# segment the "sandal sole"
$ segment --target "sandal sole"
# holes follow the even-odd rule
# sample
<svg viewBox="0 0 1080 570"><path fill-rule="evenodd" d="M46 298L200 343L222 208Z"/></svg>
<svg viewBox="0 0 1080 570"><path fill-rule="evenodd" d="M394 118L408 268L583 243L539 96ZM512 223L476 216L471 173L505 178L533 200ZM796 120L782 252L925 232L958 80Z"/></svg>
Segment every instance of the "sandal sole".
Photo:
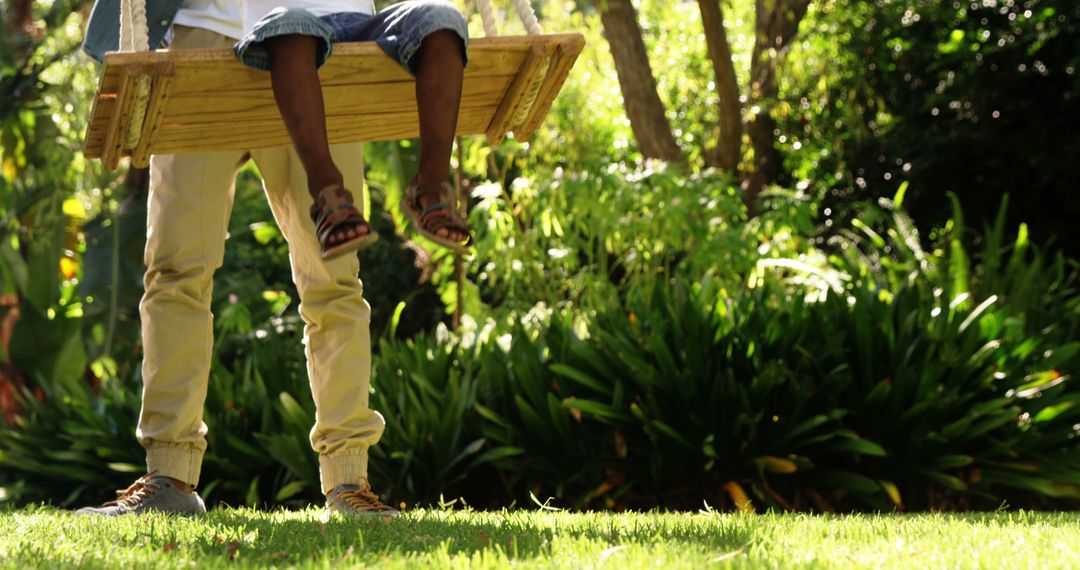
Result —
<svg viewBox="0 0 1080 570"><path fill-rule="evenodd" d="M459 242L443 237L441 237L427 230L422 226L420 212L416 210L409 204L407 199L403 199L399 204L400 209L409 219L413 224L417 231L424 237L438 244L448 248L458 253L464 254L469 252L469 247Z"/></svg>
<svg viewBox="0 0 1080 570"><path fill-rule="evenodd" d="M321 258L325 260L333 258L349 252L363 250L379 240L379 235L370 229L370 233L336 245L321 252Z"/></svg>

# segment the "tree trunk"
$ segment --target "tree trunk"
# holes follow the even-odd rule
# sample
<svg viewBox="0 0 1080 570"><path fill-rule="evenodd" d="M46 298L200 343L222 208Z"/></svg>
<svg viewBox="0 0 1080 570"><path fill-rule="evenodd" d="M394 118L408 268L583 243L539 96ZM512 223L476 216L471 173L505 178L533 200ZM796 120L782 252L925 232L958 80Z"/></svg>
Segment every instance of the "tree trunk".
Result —
<svg viewBox="0 0 1080 570"><path fill-rule="evenodd" d="M743 184L744 198L752 209L762 189L767 185L775 182L780 171L780 160L774 144L775 121L771 115L771 110L778 94L776 74L778 64L796 34L800 23L807 11L810 0L755 0L756 12L755 32L756 38L751 61L750 104L758 110L750 114L747 129L754 152L754 170Z"/></svg>
<svg viewBox="0 0 1080 570"><path fill-rule="evenodd" d="M32 9L32 0L15 0L9 6L6 21L6 31L8 34L21 33L27 33L31 23Z"/></svg>
<svg viewBox="0 0 1080 570"><path fill-rule="evenodd" d="M712 61L716 88L719 98L718 111L719 115L717 145L714 153L706 153L708 164L730 172L736 172L741 155L742 124L739 91L730 45L726 34L723 11L719 0L698 0L709 54Z"/></svg>
<svg viewBox="0 0 1080 570"><path fill-rule="evenodd" d="M625 107L638 148L645 157L661 159L671 162L682 162L683 158L676 143L662 103L659 97L635 10L629 0L595 0L601 15L604 32L613 56Z"/></svg>

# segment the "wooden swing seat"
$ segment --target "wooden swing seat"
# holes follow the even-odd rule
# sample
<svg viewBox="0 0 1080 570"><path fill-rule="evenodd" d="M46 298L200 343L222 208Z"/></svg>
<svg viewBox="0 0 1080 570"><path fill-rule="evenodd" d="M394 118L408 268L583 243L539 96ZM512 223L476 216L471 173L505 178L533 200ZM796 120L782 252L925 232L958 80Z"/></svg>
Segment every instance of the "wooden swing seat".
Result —
<svg viewBox="0 0 1080 570"><path fill-rule="evenodd" d="M245 68L230 49L180 49L143 52L107 53L83 148L87 157L101 159L107 169L115 169L121 157L130 156L136 166L145 166L152 154L254 149L290 144L290 140L279 115L270 83L270 74ZM518 140L528 139L541 123L586 42L580 33L485 37L471 40L457 130L460 135L484 134L495 144L512 131ZM335 43L334 53L320 71L330 143L417 138L418 124L413 79L373 42ZM135 148L124 148L136 100L136 81L142 74L151 76L151 87L141 134Z"/></svg>

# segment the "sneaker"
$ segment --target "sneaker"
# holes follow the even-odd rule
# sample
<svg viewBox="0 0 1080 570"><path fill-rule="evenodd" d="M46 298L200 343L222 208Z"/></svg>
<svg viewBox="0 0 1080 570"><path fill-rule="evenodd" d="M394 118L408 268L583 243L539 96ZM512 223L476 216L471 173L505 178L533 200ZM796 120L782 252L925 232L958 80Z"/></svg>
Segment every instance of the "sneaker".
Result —
<svg viewBox="0 0 1080 570"><path fill-rule="evenodd" d="M187 515L202 514L206 512L203 500L194 491L189 493L178 490L170 478L151 473L140 478L126 489L116 491L118 499L106 503L100 507L87 507L80 509L75 513L82 515L93 515L116 516L127 514L136 514L152 510L161 512Z"/></svg>
<svg viewBox="0 0 1080 570"><path fill-rule="evenodd" d="M358 484L346 484L335 487L327 496L326 507L329 511L354 515L398 517L399 511L381 502L376 494L372 492L370 485L366 478L361 478Z"/></svg>

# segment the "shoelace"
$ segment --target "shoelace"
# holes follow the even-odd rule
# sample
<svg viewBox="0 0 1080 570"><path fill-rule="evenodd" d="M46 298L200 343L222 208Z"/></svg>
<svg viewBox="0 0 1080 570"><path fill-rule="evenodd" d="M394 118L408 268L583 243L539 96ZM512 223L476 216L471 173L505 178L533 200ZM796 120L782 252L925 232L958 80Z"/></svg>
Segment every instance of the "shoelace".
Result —
<svg viewBox="0 0 1080 570"><path fill-rule="evenodd" d="M346 504L360 512L379 512L392 510L392 508L380 502L377 496L370 489L365 480L361 482L359 488L354 490L348 489L342 492L339 496Z"/></svg>
<svg viewBox="0 0 1080 570"><path fill-rule="evenodd" d="M135 481L132 485L125 489L116 491L117 499L113 501L108 502L103 506L122 506L130 508L135 506L141 502L147 495L158 491L162 487L150 481L153 473L144 476Z"/></svg>

